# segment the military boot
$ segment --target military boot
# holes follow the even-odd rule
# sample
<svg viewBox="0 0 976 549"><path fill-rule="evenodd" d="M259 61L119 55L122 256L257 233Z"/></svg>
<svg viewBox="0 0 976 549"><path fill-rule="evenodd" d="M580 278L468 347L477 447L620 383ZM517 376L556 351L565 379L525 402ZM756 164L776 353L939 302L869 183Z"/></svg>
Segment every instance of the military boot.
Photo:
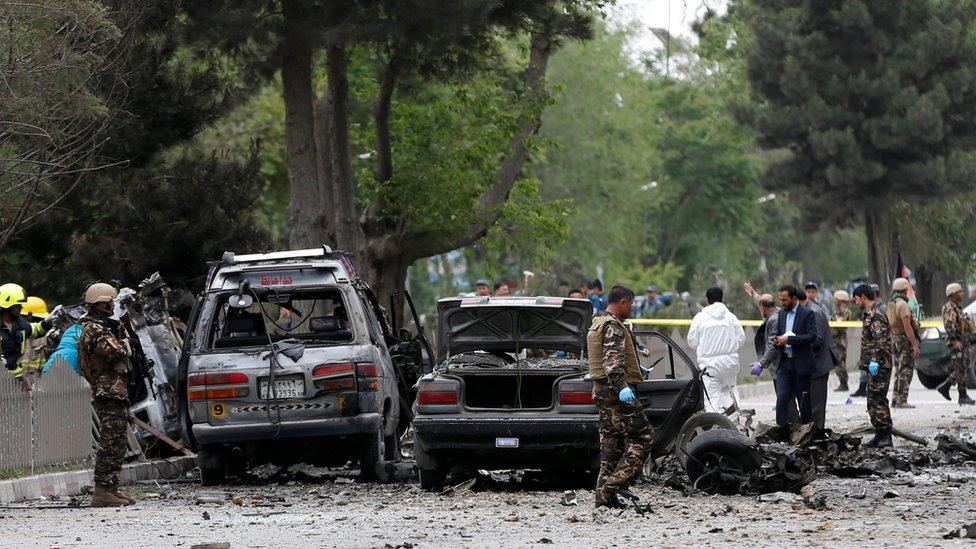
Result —
<svg viewBox="0 0 976 549"><path fill-rule="evenodd" d="M864 447L875 448L881 448L892 447L893 445L892 437L890 428L878 428L874 437L864 445Z"/></svg>
<svg viewBox="0 0 976 549"><path fill-rule="evenodd" d="M605 487L596 490L595 495L595 507L597 508L601 507L616 508L625 508L626 504L620 501L615 491L610 490Z"/></svg>
<svg viewBox="0 0 976 549"><path fill-rule="evenodd" d="M976 404L976 401L969 397L965 389L961 389L959 393L958 402L959 405L972 405Z"/></svg>
<svg viewBox="0 0 976 549"><path fill-rule="evenodd" d="M103 486L95 484L94 490L91 502L91 507L118 507L125 506L130 504L129 500L118 497L114 493Z"/></svg>
<svg viewBox="0 0 976 549"><path fill-rule="evenodd" d="M837 392L847 392L849 389L848 383L845 381L840 383L838 387L833 391Z"/></svg>
<svg viewBox="0 0 976 549"><path fill-rule="evenodd" d="M128 501L128 506L133 504L137 501L133 498L123 493L117 488L111 493L117 497Z"/></svg>
<svg viewBox="0 0 976 549"><path fill-rule="evenodd" d="M937 386L936 390L947 400L951 400L950 393L950 389L951 385L949 381L950 380L946 380L938 386Z"/></svg>
<svg viewBox="0 0 976 549"><path fill-rule="evenodd" d="M849 396L853 397L866 397L867 393L866 394L867 382L861 382L858 387L856 391Z"/></svg>

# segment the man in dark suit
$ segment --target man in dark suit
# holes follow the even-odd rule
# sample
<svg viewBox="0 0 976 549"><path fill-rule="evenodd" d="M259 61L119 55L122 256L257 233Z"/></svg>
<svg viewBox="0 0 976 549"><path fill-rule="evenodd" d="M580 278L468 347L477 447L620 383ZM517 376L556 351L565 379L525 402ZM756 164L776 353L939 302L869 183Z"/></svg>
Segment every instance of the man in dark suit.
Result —
<svg viewBox="0 0 976 549"><path fill-rule="evenodd" d="M814 313L809 309L799 304L799 291L792 283L779 287L779 297L781 308L777 318L777 336L773 342L780 352L776 386L777 399L776 420L778 425L785 425L789 424L788 403L792 398L798 403L801 423L811 423L812 417L810 390L811 377L817 369L817 362L813 347L821 345L822 339L819 333Z"/></svg>
<svg viewBox="0 0 976 549"><path fill-rule="evenodd" d="M811 310L815 316L818 333L821 339L821 345L815 346L814 351L817 363L816 369L812 375L810 392L811 398L812 420L815 425L821 428L825 427L825 417L828 388L828 375L835 367L838 355L835 343L830 332L828 316L823 312L825 308L808 298L810 292L800 294L800 305ZM813 283L808 283L808 287Z"/></svg>

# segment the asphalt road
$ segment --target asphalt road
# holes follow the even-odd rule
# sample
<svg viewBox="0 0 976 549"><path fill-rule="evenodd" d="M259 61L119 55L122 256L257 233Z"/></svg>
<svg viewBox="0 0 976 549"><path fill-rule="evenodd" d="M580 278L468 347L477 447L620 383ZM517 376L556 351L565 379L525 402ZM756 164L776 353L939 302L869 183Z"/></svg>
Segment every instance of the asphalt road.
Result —
<svg viewBox="0 0 976 549"><path fill-rule="evenodd" d="M976 467L928 469L885 479L820 478L811 485L816 495L826 496L827 510L813 510L799 503L757 501L757 497L687 495L655 485L638 485L637 491L656 511L640 518L631 509L622 514L592 508L592 492L581 487L530 482L505 482L483 479L472 488L445 495L423 493L416 484L360 484L343 481L262 483L221 487L229 499L222 503L197 503L197 497L213 490L182 483L160 488L144 486L129 490L142 501L125 509L0 510L0 545L6 547L191 547L196 544L228 542L231 547L528 547L550 545L566 547L719 546L841 546L848 547L971 546L972 541L943 540L943 533L962 524L976 522ZM972 433L976 427L976 410L945 402L936 392L913 386L911 400L919 408L893 411L895 424L930 438L943 429ZM845 405L846 396L831 392L828 425L844 431L867 422L863 398ZM772 396L743 401L763 421L772 421ZM579 505L564 506L560 503L565 489L574 490Z"/></svg>

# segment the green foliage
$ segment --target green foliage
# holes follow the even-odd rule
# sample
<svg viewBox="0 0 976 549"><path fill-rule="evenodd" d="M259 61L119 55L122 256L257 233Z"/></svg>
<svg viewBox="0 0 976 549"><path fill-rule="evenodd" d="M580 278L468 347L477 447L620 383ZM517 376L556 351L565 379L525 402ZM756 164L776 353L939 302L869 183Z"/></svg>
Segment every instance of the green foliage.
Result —
<svg viewBox="0 0 976 549"><path fill-rule="evenodd" d="M787 147L792 154L772 164L767 171L767 185L784 189L803 187L805 197L816 198L814 215L821 220L843 220L853 212L859 212L865 199L886 201L892 197L937 196L971 183L976 167L971 154L976 116L976 85L971 77L976 69L976 41L972 36L976 15L973 2L898 0L877 3L863 0L798 3L787 0L751 0L742 8L753 35L747 46L748 73L755 100L752 120L764 148Z"/></svg>
<svg viewBox="0 0 976 549"><path fill-rule="evenodd" d="M127 29L126 39L118 46L111 72L92 74L93 92L114 113L103 131L106 144L101 148L99 162L113 167L84 173L77 188L4 252L3 261L8 277L22 282L29 292L54 300L77 300L86 283L96 279L117 279L132 285L158 269L175 287L198 289L207 264L224 250L263 248L269 243L266 234L258 228L253 211L261 182L254 150L234 158L206 153L194 148L193 137L242 98L252 83L239 80L239 71L217 52L199 48L184 39L185 22L177 4L153 2L117 2L105 0L106 11L116 25ZM59 197L57 193L44 197L47 202Z"/></svg>

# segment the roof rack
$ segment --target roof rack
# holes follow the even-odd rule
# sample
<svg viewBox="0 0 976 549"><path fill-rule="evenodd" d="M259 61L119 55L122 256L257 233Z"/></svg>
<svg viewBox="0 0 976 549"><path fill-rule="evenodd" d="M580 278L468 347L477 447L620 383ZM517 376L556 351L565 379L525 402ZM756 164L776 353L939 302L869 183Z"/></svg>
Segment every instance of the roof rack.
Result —
<svg viewBox="0 0 976 549"><path fill-rule="evenodd" d="M237 255L231 251L225 251L222 256L221 262L224 266L261 261L272 261L293 259L314 258L325 258L333 256L333 250L328 245L323 245L319 248L315 248L296 250L290 250L275 252Z"/></svg>

